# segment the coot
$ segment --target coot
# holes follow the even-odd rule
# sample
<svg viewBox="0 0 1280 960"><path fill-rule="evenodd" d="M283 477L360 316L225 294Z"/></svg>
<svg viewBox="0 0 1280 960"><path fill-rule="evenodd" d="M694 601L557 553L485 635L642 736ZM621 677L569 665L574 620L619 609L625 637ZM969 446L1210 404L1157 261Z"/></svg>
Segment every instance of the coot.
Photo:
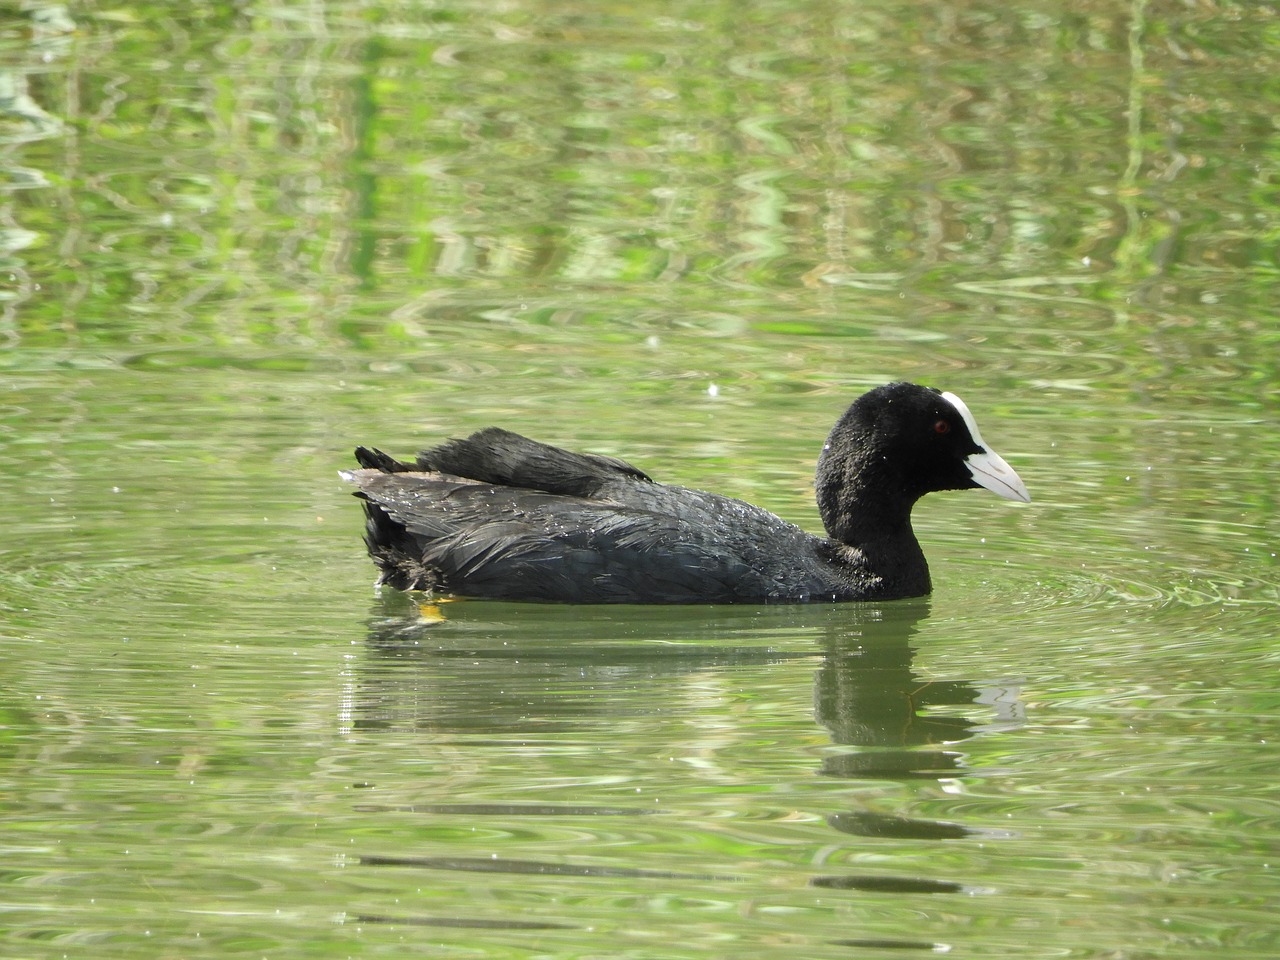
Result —
<svg viewBox="0 0 1280 960"><path fill-rule="evenodd" d="M1015 471L983 441L969 408L957 395L901 381L873 389L855 401L834 426L818 460L815 492L828 537L816 537L754 505L719 495L656 482L640 469L613 457L570 452L493 427L421 452L414 463L400 462L378 450L360 447L355 452L362 469L343 472L364 502L367 547L380 572L379 583L402 589L495 599L581 603L696 603L890 600L927 594L932 589L927 563L909 522L912 505L930 491L983 487L1005 498L1029 502L1029 494Z"/></svg>

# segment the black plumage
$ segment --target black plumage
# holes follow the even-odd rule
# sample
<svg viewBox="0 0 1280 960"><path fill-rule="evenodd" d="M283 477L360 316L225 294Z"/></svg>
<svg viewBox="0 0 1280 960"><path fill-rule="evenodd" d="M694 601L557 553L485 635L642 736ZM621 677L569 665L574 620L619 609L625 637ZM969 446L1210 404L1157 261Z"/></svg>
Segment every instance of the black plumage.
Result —
<svg viewBox="0 0 1280 960"><path fill-rule="evenodd" d="M621 459L567 451L494 427L422 452L414 463L403 463L375 449L356 448L360 469L343 474L357 486L366 511L366 542L384 583L395 587L478 597L582 603L685 603L843 601L919 596L930 591L929 569L910 526L911 505L927 491L985 486L1008 498L1029 500L1020 480L1002 459L984 447L969 411L957 396L901 382L873 390L856 400L832 430L818 463L818 505L829 536L817 538L759 507L715 494L659 483Z"/></svg>

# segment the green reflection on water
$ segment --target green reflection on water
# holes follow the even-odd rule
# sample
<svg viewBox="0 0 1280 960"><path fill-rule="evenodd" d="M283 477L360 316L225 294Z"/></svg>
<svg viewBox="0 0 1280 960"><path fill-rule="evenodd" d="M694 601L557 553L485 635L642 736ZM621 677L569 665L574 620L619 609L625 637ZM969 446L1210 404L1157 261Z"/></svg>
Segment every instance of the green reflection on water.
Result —
<svg viewBox="0 0 1280 960"><path fill-rule="evenodd" d="M335 955L438 947L460 956L847 956L855 950L951 948L988 956L1270 956L1276 823L1273 767L1276 466L1276 14L1262 3L999 5L789 3L548 6L512 4L136 4L105 11L32 3L0 20L0 414L5 662L0 737L6 955ZM828 425L859 389L902 376L961 392L1037 497L1025 511L958 495L928 498L916 515L939 588L929 604L810 610L592 611L466 603L429 625L391 598L370 606L357 507L334 476L358 441L399 453L491 423L635 462L657 477L748 498L816 530L810 471Z"/></svg>

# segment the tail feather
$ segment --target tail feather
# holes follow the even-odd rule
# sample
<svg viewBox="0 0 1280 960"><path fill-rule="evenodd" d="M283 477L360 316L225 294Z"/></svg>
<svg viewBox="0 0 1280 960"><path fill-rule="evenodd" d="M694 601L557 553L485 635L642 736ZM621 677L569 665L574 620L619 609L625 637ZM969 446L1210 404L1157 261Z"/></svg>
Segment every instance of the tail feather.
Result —
<svg viewBox="0 0 1280 960"><path fill-rule="evenodd" d="M652 482L648 475L625 461L613 457L577 453L539 442L499 428L488 428L463 439L455 439L420 453L416 469L443 473L496 485L517 487L570 496L591 497L604 487L619 480Z"/></svg>
<svg viewBox="0 0 1280 960"><path fill-rule="evenodd" d="M375 448L357 447L354 454L362 469L341 472L344 479L355 484L366 514L365 543L379 571L379 582L403 590L449 590L468 585L488 596L549 595L577 598L592 578L590 563L573 564L570 557L583 551L557 536L559 510L588 511L593 526L621 504L646 500L656 486L648 475L624 461L610 457L570 452L495 427L423 451L414 463L404 463ZM577 498L560 503L555 497Z"/></svg>
<svg viewBox="0 0 1280 960"><path fill-rule="evenodd" d="M416 465L404 463L377 449L358 446L354 451L356 459L363 468L374 469L386 473L411 472L418 469Z"/></svg>

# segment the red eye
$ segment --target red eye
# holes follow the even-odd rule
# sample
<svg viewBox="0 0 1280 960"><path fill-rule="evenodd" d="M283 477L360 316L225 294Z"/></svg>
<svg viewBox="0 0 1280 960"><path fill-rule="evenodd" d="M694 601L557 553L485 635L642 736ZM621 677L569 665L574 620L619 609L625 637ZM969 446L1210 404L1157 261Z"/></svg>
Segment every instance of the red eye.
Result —
<svg viewBox="0 0 1280 960"><path fill-rule="evenodd" d="M950 423L944 419L940 419L934 423L933 430L940 435L948 433L951 428Z"/></svg>

